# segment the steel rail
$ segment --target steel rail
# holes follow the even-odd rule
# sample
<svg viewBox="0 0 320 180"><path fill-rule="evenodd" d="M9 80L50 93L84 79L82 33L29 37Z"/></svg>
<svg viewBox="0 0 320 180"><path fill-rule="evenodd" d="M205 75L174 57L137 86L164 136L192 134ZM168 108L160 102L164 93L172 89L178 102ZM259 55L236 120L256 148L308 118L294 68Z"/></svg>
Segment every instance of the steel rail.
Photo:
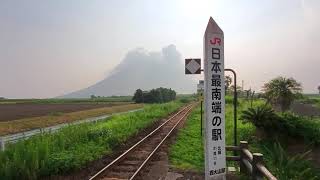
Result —
<svg viewBox="0 0 320 180"><path fill-rule="evenodd" d="M116 163L124 157L130 152L133 150L143 142L151 136L156 132L170 121L179 114L191 106L192 106L192 104L185 107L181 110L168 119L154 130L142 139L132 146L127 150L119 156L106 166L103 168L89 179L89 180L93 180L97 178L105 171L110 167Z"/></svg>
<svg viewBox="0 0 320 180"><path fill-rule="evenodd" d="M138 174L145 165L151 158L159 148L164 142L171 134L174 129L175 131L176 126L181 122L181 120L185 118L190 110L193 108L191 106L178 121L171 129L163 139L149 155L136 171L131 177L129 180L133 180Z"/></svg>

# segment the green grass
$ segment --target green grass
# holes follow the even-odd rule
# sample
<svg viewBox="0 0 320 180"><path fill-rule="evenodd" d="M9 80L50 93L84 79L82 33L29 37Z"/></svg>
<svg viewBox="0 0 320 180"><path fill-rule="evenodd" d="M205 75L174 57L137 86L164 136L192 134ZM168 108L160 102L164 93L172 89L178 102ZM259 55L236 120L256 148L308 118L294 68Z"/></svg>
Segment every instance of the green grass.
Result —
<svg viewBox="0 0 320 180"><path fill-rule="evenodd" d="M49 134L47 133L35 136L27 140L23 141L7 146L6 150L0 153L0 179L36 179L40 177L64 173L74 170L79 169L84 166L89 162L111 153L115 148L126 141L130 137L136 134L142 129L150 125L158 119L166 116L183 105L178 102L172 102L170 103L162 104L146 105L143 111L136 112L122 115L118 115L113 117L107 121L103 121L95 124L91 123L67 127L56 133Z"/></svg>
<svg viewBox="0 0 320 180"><path fill-rule="evenodd" d="M204 151L202 138L200 135L200 106L199 106L193 110L191 114L188 118L185 127L179 131L176 142L170 148L170 162L174 167L179 169L188 170L203 171L204 167ZM233 116L233 109L232 100L228 100L226 104L226 145L233 145L234 140L233 139L233 129L234 125ZM238 132L238 141L252 139L253 135L255 131L255 127L250 124L244 124L239 120L237 120ZM240 99L238 108L239 112L243 109L248 107L250 104ZM262 101L258 100L254 102L254 106L255 105L263 103ZM233 152L229 152L230 155Z"/></svg>
<svg viewBox="0 0 320 180"><path fill-rule="evenodd" d="M204 159L204 152L202 139L200 133L200 108L199 106L193 110L187 119L187 121L184 128L179 131L176 141L170 148L170 162L177 168L187 170L193 170L202 171L204 167L203 165Z"/></svg>

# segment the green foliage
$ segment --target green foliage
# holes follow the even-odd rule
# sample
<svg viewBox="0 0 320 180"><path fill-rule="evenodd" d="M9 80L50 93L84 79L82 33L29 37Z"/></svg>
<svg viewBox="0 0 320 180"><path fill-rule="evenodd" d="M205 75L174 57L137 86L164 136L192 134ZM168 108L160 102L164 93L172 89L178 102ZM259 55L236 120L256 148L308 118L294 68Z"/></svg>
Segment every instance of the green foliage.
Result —
<svg viewBox="0 0 320 180"><path fill-rule="evenodd" d="M134 95L132 100L136 102L137 103L163 103L175 100L176 98L176 92L173 90L165 88L159 87L161 88L153 89L150 91L142 91L141 89L137 89Z"/></svg>
<svg viewBox="0 0 320 180"><path fill-rule="evenodd" d="M192 100L188 98L182 98L178 100L182 103L188 103Z"/></svg>
<svg viewBox="0 0 320 180"><path fill-rule="evenodd" d="M266 130L274 130L274 128L277 128L278 124L277 120L278 118L277 116L271 107L263 105L264 106L259 106L251 108L251 107L246 110L242 111L242 114L240 118L242 120L245 122L249 122L253 123L256 127L260 128L264 128Z"/></svg>
<svg viewBox="0 0 320 180"><path fill-rule="evenodd" d="M188 103L192 101L196 101L199 100L199 95L197 94L179 94L176 96L176 100L177 100L183 103Z"/></svg>
<svg viewBox="0 0 320 180"><path fill-rule="evenodd" d="M261 105L253 108L249 108L243 111L240 119L246 122L250 122L257 127L262 129L270 135L277 135L275 136L283 135L293 137L297 137L304 138L308 142L316 145L320 145L320 119L315 119L311 120L305 117L296 115L292 113L288 112L277 114L273 111L271 107L267 106L261 106Z"/></svg>
<svg viewBox="0 0 320 180"><path fill-rule="evenodd" d="M231 76L227 75L226 77L225 75L225 91L227 92L229 89L232 82L232 80Z"/></svg>
<svg viewBox="0 0 320 180"><path fill-rule="evenodd" d="M233 100L235 99L231 96L225 96L225 103L228 104L233 104Z"/></svg>
<svg viewBox="0 0 320 180"><path fill-rule="evenodd" d="M163 117L176 110L182 105L178 102L172 102L163 104L148 105L141 111L115 116L110 119L96 123L90 123L66 127L55 133L44 133L16 143L6 146L6 150L0 153L0 179L37 179L42 176L46 176L59 174L82 168L89 162L99 158L104 155L110 154L112 150L144 128L150 125L158 119Z"/></svg>
<svg viewBox="0 0 320 180"><path fill-rule="evenodd" d="M233 95L228 95L226 96L225 97L225 103L227 104L231 104L232 106L234 102L234 98ZM238 97L237 105L240 105L240 102Z"/></svg>
<svg viewBox="0 0 320 180"><path fill-rule="evenodd" d="M265 84L264 83L263 90L268 101L269 102L273 104L279 104L281 108L282 112L288 110L291 104L296 97L301 96L301 90L302 92L301 84L296 81L295 79L291 78L278 77L274 79L273 79L269 82Z"/></svg>
<svg viewBox="0 0 320 180"><path fill-rule="evenodd" d="M265 154L268 154L268 158L269 164L273 164L269 167L273 170L274 175L280 180L290 180L294 179L298 180L305 179L311 180L320 178L319 177L319 173L316 172L316 171L312 166L310 162L306 160L307 156L311 151L307 151L307 152L301 154L297 154L293 156L289 156L285 149L283 148L279 142L278 142L271 145L264 145L263 148L264 152L265 150Z"/></svg>
<svg viewBox="0 0 320 180"><path fill-rule="evenodd" d="M137 103L143 103L144 102L144 98L143 91L141 89L137 89L132 99L134 101Z"/></svg>
<svg viewBox="0 0 320 180"><path fill-rule="evenodd" d="M279 115L280 119L279 118L279 123L281 126L281 132L286 134L292 137L303 137L307 142L312 143L316 145L320 145L320 119L317 119L311 120L305 117L299 116L289 112L287 112Z"/></svg>

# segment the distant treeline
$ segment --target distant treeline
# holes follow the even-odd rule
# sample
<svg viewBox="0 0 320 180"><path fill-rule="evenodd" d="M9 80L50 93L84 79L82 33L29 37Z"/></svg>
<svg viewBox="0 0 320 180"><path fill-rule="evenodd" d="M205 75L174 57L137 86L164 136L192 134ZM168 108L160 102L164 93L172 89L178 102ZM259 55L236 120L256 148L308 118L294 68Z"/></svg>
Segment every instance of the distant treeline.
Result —
<svg viewBox="0 0 320 180"><path fill-rule="evenodd" d="M132 99L137 103L163 103L171 101L176 99L176 93L174 90L160 87L160 88L149 90L151 91L142 91L141 89L137 89Z"/></svg>

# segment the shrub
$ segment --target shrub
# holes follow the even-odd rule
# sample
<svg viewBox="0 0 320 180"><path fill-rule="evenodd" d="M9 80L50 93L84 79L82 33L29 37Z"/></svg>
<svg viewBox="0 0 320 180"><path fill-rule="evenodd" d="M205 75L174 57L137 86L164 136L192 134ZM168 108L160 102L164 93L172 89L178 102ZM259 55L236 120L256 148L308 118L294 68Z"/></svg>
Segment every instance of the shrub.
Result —
<svg viewBox="0 0 320 180"><path fill-rule="evenodd" d="M296 115L292 113L288 112L279 115L280 124L282 132L292 137L302 137L307 141L314 144L319 145L320 143L320 121L318 120L312 120L308 119L305 117Z"/></svg>
<svg viewBox="0 0 320 180"><path fill-rule="evenodd" d="M273 129L274 131L274 128L278 129L278 124L277 122L278 118L276 114L270 106L258 106L254 108L249 108L246 110L242 111L242 114L240 118L242 120L245 122L249 122L253 123L256 127L265 129L266 130Z"/></svg>
<svg viewBox="0 0 320 180"><path fill-rule="evenodd" d="M255 126L264 130L267 132L277 135L283 135L293 137L299 137L303 138L308 142L316 145L320 144L320 120L311 120L305 117L296 115L290 112L287 112L278 114L273 111L271 107L267 106L261 106L261 105L254 108L249 108L246 110L242 111L242 116L239 118L245 122L250 122L255 125ZM278 134L273 133L278 131Z"/></svg>

